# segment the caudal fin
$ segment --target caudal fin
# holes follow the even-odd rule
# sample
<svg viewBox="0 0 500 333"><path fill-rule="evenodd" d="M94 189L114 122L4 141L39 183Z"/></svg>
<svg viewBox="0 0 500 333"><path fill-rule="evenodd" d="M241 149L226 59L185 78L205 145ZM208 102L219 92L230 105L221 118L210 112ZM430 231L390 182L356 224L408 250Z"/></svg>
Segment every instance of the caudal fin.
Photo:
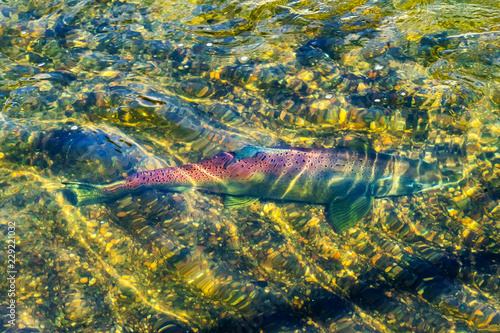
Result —
<svg viewBox="0 0 500 333"><path fill-rule="evenodd" d="M101 202L107 199L107 195L104 194L103 189L104 185L95 185L83 183L73 182L64 182L63 184L68 188L74 197L70 201L77 205L84 205L94 203Z"/></svg>

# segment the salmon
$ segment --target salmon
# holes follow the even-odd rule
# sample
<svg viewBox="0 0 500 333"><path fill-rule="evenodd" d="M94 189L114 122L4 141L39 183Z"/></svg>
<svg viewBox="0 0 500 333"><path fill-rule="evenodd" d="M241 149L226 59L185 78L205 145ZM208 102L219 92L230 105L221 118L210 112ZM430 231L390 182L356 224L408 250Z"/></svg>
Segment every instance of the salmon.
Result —
<svg viewBox="0 0 500 333"><path fill-rule="evenodd" d="M259 199L283 201L294 201L325 205L327 218L336 232L341 232L352 227L370 212L374 198L408 195L461 179L458 175L445 177L435 165L422 161L394 155L374 152L343 149L268 148L248 146L237 152L223 152L211 158L192 164L146 171L138 172L121 181L106 185L95 185L79 183L66 183L75 193L79 204L86 204L115 198L129 193L153 188L171 191L200 190L226 196L225 202L226 206L241 206L248 205Z"/></svg>

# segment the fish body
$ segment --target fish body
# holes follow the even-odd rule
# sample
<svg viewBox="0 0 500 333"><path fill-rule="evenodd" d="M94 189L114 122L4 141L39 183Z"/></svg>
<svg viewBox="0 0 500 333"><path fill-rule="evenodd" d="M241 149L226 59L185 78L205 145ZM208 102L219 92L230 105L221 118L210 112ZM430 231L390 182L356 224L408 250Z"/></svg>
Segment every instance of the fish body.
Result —
<svg viewBox="0 0 500 333"><path fill-rule="evenodd" d="M175 191L191 188L230 196L228 202L233 205L252 202L258 198L275 200L298 201L326 205L328 209L328 217L336 231L340 232L352 226L369 212L374 198L392 196L407 195L442 184L443 178L439 170L434 166L423 161L381 153L340 149L314 149L246 147L238 152L223 152L211 158L193 164L139 172L122 181L113 184L100 186L81 184L75 186L80 201L85 202L96 197L112 197L146 188L156 188Z"/></svg>

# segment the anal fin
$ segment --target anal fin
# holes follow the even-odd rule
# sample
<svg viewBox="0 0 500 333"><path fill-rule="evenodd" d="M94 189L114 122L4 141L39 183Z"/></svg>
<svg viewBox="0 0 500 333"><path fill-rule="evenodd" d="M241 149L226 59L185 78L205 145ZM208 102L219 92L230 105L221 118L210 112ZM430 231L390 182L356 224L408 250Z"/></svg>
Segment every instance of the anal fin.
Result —
<svg viewBox="0 0 500 333"><path fill-rule="evenodd" d="M195 190L191 187L185 186L178 186L174 187L169 187L168 190L174 192L180 193L184 193L189 192Z"/></svg>
<svg viewBox="0 0 500 333"><path fill-rule="evenodd" d="M260 199L255 197L238 196L234 196L226 195L224 198L224 205L227 207L243 207L248 206L255 202L256 201Z"/></svg>
<svg viewBox="0 0 500 333"><path fill-rule="evenodd" d="M339 201L335 201L329 204L327 208L328 210L328 218L335 232L339 233L352 227L370 212L372 206L373 198L364 195L355 199L348 199Z"/></svg>

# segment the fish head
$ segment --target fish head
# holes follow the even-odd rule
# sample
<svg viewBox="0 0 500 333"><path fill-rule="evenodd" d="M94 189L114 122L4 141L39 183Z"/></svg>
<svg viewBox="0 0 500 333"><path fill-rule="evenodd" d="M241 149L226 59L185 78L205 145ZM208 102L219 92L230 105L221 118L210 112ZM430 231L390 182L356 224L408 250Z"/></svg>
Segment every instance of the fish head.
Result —
<svg viewBox="0 0 500 333"><path fill-rule="evenodd" d="M447 184L460 181L463 178L460 173L442 173L440 169L434 164L428 163L421 160L402 159L397 161L394 170L394 174L388 176L377 180L372 185L372 194L376 197L399 196L408 195L419 192L429 190Z"/></svg>

